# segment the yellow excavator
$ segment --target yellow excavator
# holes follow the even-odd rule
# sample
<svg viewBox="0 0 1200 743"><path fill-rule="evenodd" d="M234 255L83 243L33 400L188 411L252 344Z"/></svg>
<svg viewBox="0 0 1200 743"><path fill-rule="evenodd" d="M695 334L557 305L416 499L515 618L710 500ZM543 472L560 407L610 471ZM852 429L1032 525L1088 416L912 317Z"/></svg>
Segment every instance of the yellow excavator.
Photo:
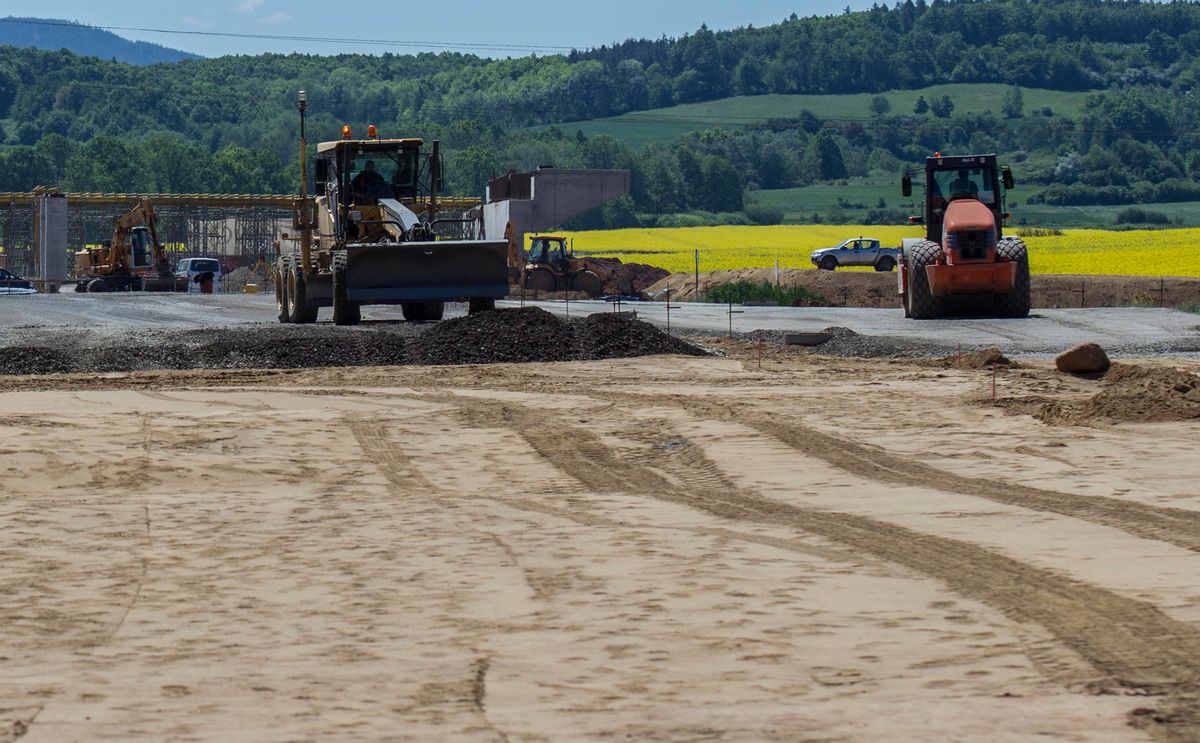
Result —
<svg viewBox="0 0 1200 743"><path fill-rule="evenodd" d="M157 235L157 223L153 205L149 199L141 198L130 210L115 220L112 237L100 247L84 249L75 253L76 292L147 291L169 292L186 290L187 284L175 278Z"/></svg>

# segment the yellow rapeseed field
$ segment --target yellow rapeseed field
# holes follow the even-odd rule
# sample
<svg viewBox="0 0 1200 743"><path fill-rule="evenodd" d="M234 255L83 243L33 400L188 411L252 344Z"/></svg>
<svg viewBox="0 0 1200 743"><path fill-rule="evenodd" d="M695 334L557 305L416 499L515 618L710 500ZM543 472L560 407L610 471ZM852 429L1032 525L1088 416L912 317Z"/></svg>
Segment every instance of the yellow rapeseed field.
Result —
<svg viewBox="0 0 1200 743"><path fill-rule="evenodd" d="M694 265L694 251L700 249L700 271L773 267L777 260L781 268L814 268L808 258L813 249L835 245L848 238L862 236L878 238L887 246L898 246L903 237L922 237L922 229L906 226L848 225L792 225L784 226L735 226L618 230L569 233L579 254L617 257L627 262L645 263L676 272L692 272ZM1062 235L1024 238L1030 247L1031 268L1034 273L1058 274L1200 276L1200 229L1183 229L1126 231L1065 230Z"/></svg>

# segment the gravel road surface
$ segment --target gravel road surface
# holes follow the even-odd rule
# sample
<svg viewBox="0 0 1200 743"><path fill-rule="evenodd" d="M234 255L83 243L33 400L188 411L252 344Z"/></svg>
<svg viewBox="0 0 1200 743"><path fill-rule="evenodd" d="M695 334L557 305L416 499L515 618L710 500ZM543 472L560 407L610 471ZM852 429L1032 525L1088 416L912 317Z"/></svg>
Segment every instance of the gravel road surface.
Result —
<svg viewBox="0 0 1200 743"><path fill-rule="evenodd" d="M1200 357L1200 315L1157 308L1039 309L1028 319L966 318L931 321L905 320L899 309L747 307L734 307L733 329L737 334L760 330L780 332L820 330L832 326L847 328L861 335L905 340L925 349L998 347L1011 356L1047 356L1084 341L1099 342L1114 356L1173 356ZM0 297L0 342L11 343L14 331L48 327L76 327L102 331L106 329L219 327L261 323L274 324L274 301L271 295L85 295L64 294ZM671 328L694 332L723 333L730 329L728 306L684 303L671 307ZM580 316L614 309L609 302L590 301L582 302L526 302L560 315ZM665 326L667 308L661 303L625 303L621 309L637 311L639 319ZM364 322L401 322L399 307L364 307ZM450 304L447 308L447 318L465 314L465 305ZM519 302L500 302L501 307L516 307ZM322 310L321 321L328 324L328 310Z"/></svg>

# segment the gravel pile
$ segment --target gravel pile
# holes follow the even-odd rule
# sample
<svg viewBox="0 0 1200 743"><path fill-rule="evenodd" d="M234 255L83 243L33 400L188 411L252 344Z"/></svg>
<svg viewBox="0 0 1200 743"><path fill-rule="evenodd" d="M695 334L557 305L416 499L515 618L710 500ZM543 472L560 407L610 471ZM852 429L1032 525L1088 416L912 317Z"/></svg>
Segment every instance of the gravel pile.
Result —
<svg viewBox="0 0 1200 743"><path fill-rule="evenodd" d="M617 358L661 354L706 355L704 351L682 340L668 335L654 325L614 313L597 313L571 323L579 358L594 359Z"/></svg>
<svg viewBox="0 0 1200 743"><path fill-rule="evenodd" d="M561 361L577 358L574 352L574 336L568 323L539 308L501 309L453 319L433 325L413 343L412 358L415 363L434 364L460 364Z"/></svg>
<svg viewBox="0 0 1200 743"><path fill-rule="evenodd" d="M829 341L815 346L794 346L790 348L800 349L822 356L869 358L936 358L945 356L955 351L954 347L931 342L881 336L862 335L851 329L832 325L818 332L833 335ZM783 345L787 334L800 331L757 330L746 333L734 333L735 337L755 342L761 337L766 343Z"/></svg>
<svg viewBox="0 0 1200 743"><path fill-rule="evenodd" d="M25 330L0 348L0 374L98 373L166 369L223 369L335 367L414 364L465 364L603 359L659 354L704 355L703 351L663 333L652 325L623 316L602 314L568 322L538 308L500 309L430 325L402 323L341 328L325 325L271 325L205 329L104 332L94 331Z"/></svg>

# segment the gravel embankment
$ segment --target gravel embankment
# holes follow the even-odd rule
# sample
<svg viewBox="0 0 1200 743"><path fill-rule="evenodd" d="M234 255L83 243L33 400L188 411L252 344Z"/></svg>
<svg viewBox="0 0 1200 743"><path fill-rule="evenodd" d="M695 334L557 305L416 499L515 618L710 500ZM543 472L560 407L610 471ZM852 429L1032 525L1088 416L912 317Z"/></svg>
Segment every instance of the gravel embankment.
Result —
<svg viewBox="0 0 1200 743"><path fill-rule="evenodd" d="M389 323L346 328L323 325L268 325L180 330L147 330L91 331L44 329L15 329L0 335L0 374L98 373L166 369L222 369L334 367L413 364L464 364L585 360L664 354L704 355L704 351L668 335L649 324L621 316L601 314L568 322L538 308L504 309L432 324Z"/></svg>

